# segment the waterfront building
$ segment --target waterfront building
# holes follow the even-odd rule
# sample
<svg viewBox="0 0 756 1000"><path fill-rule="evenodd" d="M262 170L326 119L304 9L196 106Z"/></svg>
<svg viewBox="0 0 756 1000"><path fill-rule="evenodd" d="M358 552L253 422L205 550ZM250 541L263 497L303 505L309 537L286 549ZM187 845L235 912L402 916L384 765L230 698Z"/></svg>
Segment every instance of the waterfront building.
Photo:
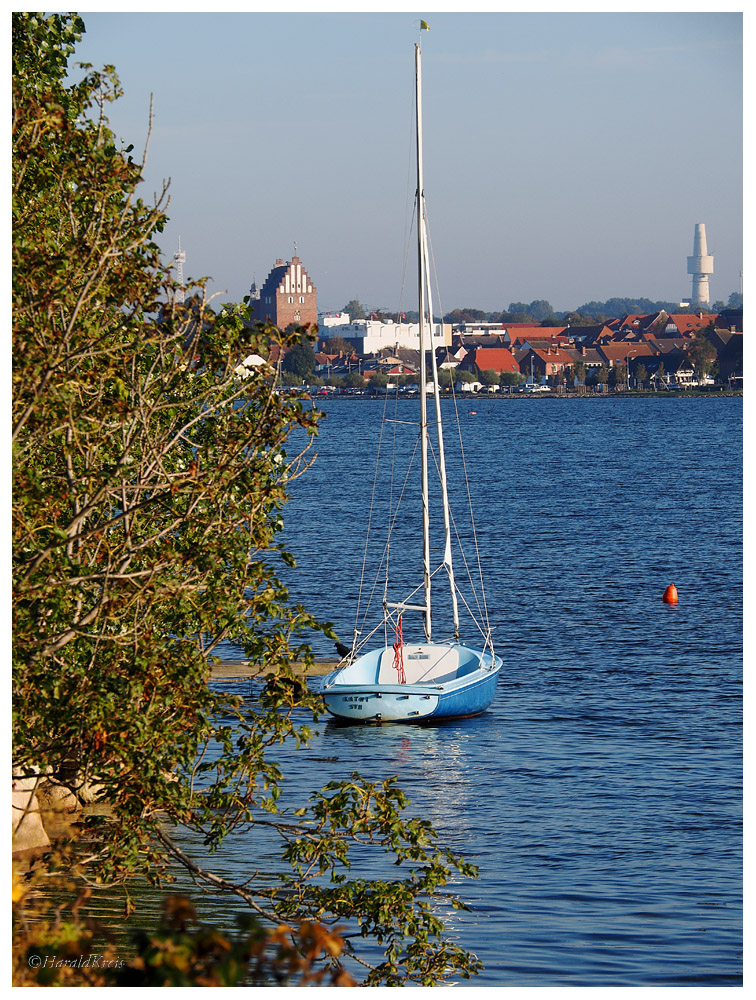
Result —
<svg viewBox="0 0 756 1000"><path fill-rule="evenodd" d="M259 290L254 283L250 292L251 322L256 323L268 320L281 330L285 330L288 326L309 324L313 327L317 322L317 290L296 252L289 262L279 258Z"/></svg>
<svg viewBox="0 0 756 1000"><path fill-rule="evenodd" d="M420 347L419 334L419 323L395 322L391 320L362 319L351 322L348 314L341 313L340 318L346 318L346 322L323 322L327 317L321 317L320 335L327 351L327 339L339 337L346 340L362 355L377 354L388 349L393 351L400 348L419 351ZM432 323L432 343L434 348L452 346L451 323Z"/></svg>
<svg viewBox="0 0 756 1000"><path fill-rule="evenodd" d="M318 325L321 331L334 326L342 326L350 322L349 314L345 312L329 313L321 313L318 317ZM338 336L335 332L332 336Z"/></svg>
<svg viewBox="0 0 756 1000"><path fill-rule="evenodd" d="M528 376L532 375L540 378L561 375L565 369L571 367L574 362L573 354L562 348L554 348L540 349L532 348L525 350L520 358L515 357L519 364L519 369L522 374Z"/></svg>
<svg viewBox="0 0 756 1000"><path fill-rule="evenodd" d="M494 371L500 375L504 373L519 373L520 369L517 362L509 349L502 347L480 347L475 349L471 349L460 364L459 368L475 372Z"/></svg>

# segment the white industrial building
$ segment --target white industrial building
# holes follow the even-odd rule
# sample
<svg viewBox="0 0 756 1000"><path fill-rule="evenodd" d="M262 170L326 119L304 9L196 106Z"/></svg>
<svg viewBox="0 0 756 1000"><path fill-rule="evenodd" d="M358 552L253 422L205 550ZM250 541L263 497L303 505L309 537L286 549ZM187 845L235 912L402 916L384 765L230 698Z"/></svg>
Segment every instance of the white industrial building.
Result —
<svg viewBox="0 0 756 1000"><path fill-rule="evenodd" d="M417 351L420 349L419 336L419 323L398 323L388 320L367 319L351 321L348 314L342 312L336 316L324 315L319 318L319 334L322 340L338 337L346 339L353 344L357 352L364 355L375 354L387 349L404 348ZM432 347L450 347L452 340L452 324L433 323L432 328ZM430 349L431 343L426 346Z"/></svg>

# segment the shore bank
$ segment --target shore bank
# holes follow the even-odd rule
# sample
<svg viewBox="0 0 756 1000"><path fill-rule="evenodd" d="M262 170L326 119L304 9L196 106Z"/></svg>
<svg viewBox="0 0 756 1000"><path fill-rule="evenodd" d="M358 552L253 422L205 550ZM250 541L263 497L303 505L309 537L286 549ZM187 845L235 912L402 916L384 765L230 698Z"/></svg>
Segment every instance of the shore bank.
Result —
<svg viewBox="0 0 756 1000"><path fill-rule="evenodd" d="M259 667L250 665L246 660L224 660L211 665L211 673L210 680L218 682L231 682L253 678L265 674ZM302 663L294 664L293 669L296 674L302 676L322 676L335 669L339 661L335 659L318 659L306 669Z"/></svg>

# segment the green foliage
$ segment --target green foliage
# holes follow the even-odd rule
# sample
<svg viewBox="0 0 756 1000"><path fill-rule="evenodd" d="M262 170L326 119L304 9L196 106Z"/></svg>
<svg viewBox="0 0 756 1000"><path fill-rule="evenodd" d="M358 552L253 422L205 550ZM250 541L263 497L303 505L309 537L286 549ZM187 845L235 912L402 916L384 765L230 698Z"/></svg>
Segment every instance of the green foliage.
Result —
<svg viewBox="0 0 756 1000"><path fill-rule="evenodd" d="M576 311L590 323L593 324L623 317L630 314L649 315L663 310L669 314L674 313L685 312L686 310L680 308L678 303L655 301L644 298L631 298L613 297L604 302L592 301L581 305Z"/></svg>
<svg viewBox="0 0 756 1000"><path fill-rule="evenodd" d="M357 299L350 300L344 307L342 311L348 313L352 321L356 319L365 319L367 314L365 308Z"/></svg>
<svg viewBox="0 0 756 1000"><path fill-rule="evenodd" d="M354 347L344 337L332 337L325 342L325 352L329 355L335 355L341 353L347 356L351 356L354 351Z"/></svg>
<svg viewBox="0 0 756 1000"><path fill-rule="evenodd" d="M717 359L717 353L715 347L707 338L704 332L698 332L685 347L685 352L694 368L699 381L703 381L706 375L710 374Z"/></svg>
<svg viewBox="0 0 756 1000"><path fill-rule="evenodd" d="M550 326L555 317L553 309L549 302L545 300L535 300L528 304L517 302L510 303L508 310L500 314L503 322L528 322L536 324L546 323Z"/></svg>
<svg viewBox="0 0 756 1000"><path fill-rule="evenodd" d="M586 379L586 384L594 385L607 383L609 378L609 371L605 365L603 365L596 369L592 369Z"/></svg>
<svg viewBox="0 0 756 1000"><path fill-rule="evenodd" d="M337 960L345 948L339 929L331 930L320 923L302 922L294 928L283 923L271 928L255 915L241 914L236 917L237 930L230 933L200 923L190 899L178 895L166 896L157 928L133 930L131 947L117 948L109 930L81 912L92 892L82 888L70 908L49 900L49 877L44 897L48 901L31 926L26 926L23 904L25 892L20 882L14 883L13 910L13 985L18 986L63 986L188 987L358 985L355 979L336 962L322 963L324 955Z"/></svg>
<svg viewBox="0 0 756 1000"><path fill-rule="evenodd" d="M524 380L524 376L520 373L511 371L509 372L502 372L499 378L499 384L505 386L515 386L520 384Z"/></svg>
<svg viewBox="0 0 756 1000"><path fill-rule="evenodd" d="M449 323L456 324L467 322L485 322L488 318L488 314L481 310L468 307L464 308L457 308L448 313L444 317L444 321Z"/></svg>
<svg viewBox="0 0 756 1000"><path fill-rule="evenodd" d="M627 381L627 369L625 365L620 362L609 369L607 381L610 387L614 387L618 385L624 385Z"/></svg>
<svg viewBox="0 0 756 1000"><path fill-rule="evenodd" d="M301 914L303 906L312 918L325 911L347 920L357 917L361 937L374 936L385 949L385 962L373 967L364 985L404 985L408 980L426 986L442 980L453 967L465 978L479 970L479 962L449 942L438 942L443 926L428 901L439 887L446 885L455 870L468 877L477 874L476 869L437 846L437 834L426 820L401 821L401 813L408 803L405 795L396 785L396 777L374 785L353 774L348 782L332 782L312 800L307 811L302 810L302 825L296 836L290 837L286 855L294 874L286 880L280 912L288 918ZM405 878L386 881L362 877L350 878L352 866L345 849L345 836L365 847L380 847L394 855L396 865L405 866ZM452 907L465 908L457 898L450 899ZM319 878L325 874L331 876L328 885Z"/></svg>
<svg viewBox="0 0 756 1000"><path fill-rule="evenodd" d="M303 378L307 378L314 370L317 364L315 353L310 343L300 342L295 342L286 353L283 362L283 370Z"/></svg>
<svg viewBox="0 0 756 1000"><path fill-rule="evenodd" d="M479 380L483 385L490 386L499 384L499 373L492 369L484 370L479 372Z"/></svg>
<svg viewBox="0 0 756 1000"><path fill-rule="evenodd" d="M247 308L231 304L212 312L199 287L180 305L153 238L166 222L163 197L148 205L136 195L143 167L117 144L102 109L119 91L113 72L88 73L80 84L66 84L67 60L84 25L74 16L15 13L13 17L13 576L13 770L57 782L104 805L84 819L88 878L126 884L136 876L170 879L169 865L178 861L203 884L236 895L268 928L291 922L290 948L307 955L309 927L318 923L329 933L345 918L386 946L387 960L369 971L370 982L430 982L476 970L475 959L444 941L431 893L458 873L473 874L464 861L438 850L428 824L399 815L406 802L390 782L380 789L356 778L321 795L301 819L278 812L283 770L269 756L270 747L305 742L310 731L294 719L319 710L320 700L295 678L291 664L312 658L301 638L303 630L330 629L290 602L278 568L295 563L279 542L288 485L308 464L307 447L317 433L317 413L274 389L281 370L261 365L240 381L233 370L248 353L305 351L302 329L285 336L271 327L249 328ZM277 832L296 876L255 874L238 886L202 866L231 833L255 839L257 830ZM254 707L209 689L209 661L221 640L236 641L265 684ZM366 838L408 869L401 884L373 882L368 869L347 896L342 876ZM141 955L192 954L209 946L205 938L172 943L166 939ZM342 975L341 951L324 948L317 960L330 976ZM182 848L182 828L201 846L202 865ZM391 906L380 905L383 892L393 893ZM359 961L357 941L346 948ZM54 933L75 935L66 924Z"/></svg>

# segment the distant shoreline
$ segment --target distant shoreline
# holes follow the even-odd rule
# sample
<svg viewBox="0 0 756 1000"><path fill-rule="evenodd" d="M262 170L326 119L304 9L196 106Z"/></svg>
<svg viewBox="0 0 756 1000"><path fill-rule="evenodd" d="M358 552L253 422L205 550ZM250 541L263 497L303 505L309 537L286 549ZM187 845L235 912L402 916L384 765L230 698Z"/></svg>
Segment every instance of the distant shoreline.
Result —
<svg viewBox="0 0 756 1000"><path fill-rule="evenodd" d="M710 398L743 397L743 390L709 390L703 391L670 389L655 391L589 392L583 393L554 391L538 393L485 393L485 392L457 394L453 397L449 393L442 394L441 399L454 398L458 401L470 402L484 400L491 401L505 399L570 399L665 398ZM380 401L384 399L384 395L349 395L333 394L319 398L303 394L297 398L318 403L328 399L366 401ZM419 398L414 394L405 398Z"/></svg>

